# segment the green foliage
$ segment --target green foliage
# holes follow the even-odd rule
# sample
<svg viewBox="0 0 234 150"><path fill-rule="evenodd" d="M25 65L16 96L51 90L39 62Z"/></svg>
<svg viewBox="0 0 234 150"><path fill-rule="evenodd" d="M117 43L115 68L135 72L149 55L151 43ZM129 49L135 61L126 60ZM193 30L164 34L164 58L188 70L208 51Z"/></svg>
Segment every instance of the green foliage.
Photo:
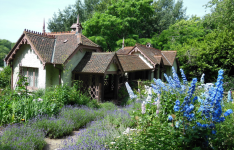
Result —
<svg viewBox="0 0 234 150"><path fill-rule="evenodd" d="M65 85L63 86L56 86L45 90L40 90L36 92L30 93L26 92L26 78L20 78L18 85L22 85L15 91L6 88L1 91L0 98L1 99L0 104L0 123L1 125L10 123L14 123L21 122L21 119L24 119L26 121L38 115L46 114L50 116L57 115L63 106L66 105L75 104L80 106L85 105L92 108L99 108L100 106L96 100L91 100L87 95L80 92L80 88L77 81L72 88Z"/></svg>
<svg viewBox="0 0 234 150"><path fill-rule="evenodd" d="M10 86L11 80L11 70L10 66L5 67L1 72L0 70L0 88L4 88L8 86Z"/></svg>
<svg viewBox="0 0 234 150"><path fill-rule="evenodd" d="M5 57L5 55L7 55L14 45L16 43L12 43L9 41L4 39L0 39L0 67L4 66L4 64L3 60Z"/></svg>
<svg viewBox="0 0 234 150"><path fill-rule="evenodd" d="M234 76L226 76L228 75L224 76L224 80L223 83L224 81L223 87L225 92L229 91L229 90L233 91L234 89Z"/></svg>
<svg viewBox="0 0 234 150"><path fill-rule="evenodd" d="M84 28L83 34L90 38L94 42L101 46L106 51L113 51L117 50L121 47L122 43L122 38L125 37L125 46L132 46L138 42L142 44L146 44L148 42L152 42L151 37L156 33L161 33L165 29L167 29L170 25L175 23L177 20L186 19L185 13L186 9L183 9L183 1L163 0L156 1L148 0L134 0L130 1L126 0L106 0L108 1L100 0L85 0L83 4L78 0L75 5L72 5L68 7L54 15L52 19L48 22L48 29L53 32L60 31L69 31L72 24L76 22L76 17L78 13L82 24Z"/></svg>
<svg viewBox="0 0 234 150"><path fill-rule="evenodd" d="M97 4L98 4L100 0L84 0L82 4L82 1L80 0L76 0L76 2L74 5L70 5L66 7L65 8L63 11L59 10L57 14L55 12L54 14L51 20L50 18L48 24L48 29L52 32L68 31L72 30L70 28L72 24L77 22L77 15L79 14L80 23L81 22L83 22L91 17Z"/></svg>
<svg viewBox="0 0 234 150"><path fill-rule="evenodd" d="M100 107L105 110L113 110L117 109L116 105L111 102L107 102L103 103L100 103Z"/></svg>
<svg viewBox="0 0 234 150"><path fill-rule="evenodd" d="M150 25L152 29L151 34L154 33L160 33L164 30L168 29L170 25L171 25L183 19L187 19L186 12L186 8L183 8L183 0L179 0L175 2L174 0L157 0L159 1L154 1L153 5L154 9L155 12L150 21Z"/></svg>
<svg viewBox="0 0 234 150"><path fill-rule="evenodd" d="M217 73L216 73L219 69L223 68L229 76L234 74L234 72L232 68L233 64L233 41L232 43L234 37L233 32L228 30L228 29L223 30L219 30L215 29L215 30L208 34L204 37L204 40L200 41L196 38L197 39L192 39L182 45L179 46L175 49L179 49L179 51L184 52L183 56L179 58L180 62L181 62L181 66L184 70L187 75L188 73L190 77L200 77L203 72L207 76L209 76L206 81L213 81L217 75Z"/></svg>
<svg viewBox="0 0 234 150"><path fill-rule="evenodd" d="M135 37L132 35L137 35L142 34L143 31L141 29L145 26L141 23L147 21L153 14L153 7L149 4L153 2L149 0L135 0L133 1L122 1L112 2L112 6L111 4L104 13L100 13L98 12L94 13L93 17L88 20L84 23L84 30L83 34L94 39L99 38L101 37L105 40L106 44L102 45L101 45L105 51L112 51L118 49L122 39L124 36L127 40L126 41L129 46L133 46L136 42L133 37ZM96 38L93 37L94 35Z"/></svg>
<svg viewBox="0 0 234 150"><path fill-rule="evenodd" d="M156 48L164 50L172 49L173 50L179 46L177 45L182 45L183 47L183 43L185 43L189 40L197 38L198 41L202 41L204 38L204 37L209 31L204 28L201 19L197 17L194 17L189 20L183 20L185 19L176 22L176 23L172 25L166 30L162 31L163 32L159 35L155 35L152 39L153 39L153 43L152 43ZM178 50L176 49L178 51L178 55L180 56L185 54L186 52L179 49Z"/></svg>

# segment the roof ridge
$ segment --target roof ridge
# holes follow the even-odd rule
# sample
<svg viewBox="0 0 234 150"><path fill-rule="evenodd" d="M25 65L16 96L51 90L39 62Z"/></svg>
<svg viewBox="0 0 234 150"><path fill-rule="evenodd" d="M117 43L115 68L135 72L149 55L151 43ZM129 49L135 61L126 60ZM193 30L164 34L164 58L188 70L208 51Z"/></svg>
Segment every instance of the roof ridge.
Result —
<svg viewBox="0 0 234 150"><path fill-rule="evenodd" d="M98 46L98 47L102 47L101 46L95 43L91 40L82 34L80 35L84 37L87 39L91 42Z"/></svg>
<svg viewBox="0 0 234 150"><path fill-rule="evenodd" d="M164 54L162 52L162 54L169 63L172 67L172 65L171 64Z"/></svg>
<svg viewBox="0 0 234 150"><path fill-rule="evenodd" d="M75 34L75 32L73 31L63 31L59 32L47 32L48 35L55 35L68 34Z"/></svg>
<svg viewBox="0 0 234 150"><path fill-rule="evenodd" d="M31 30L33 31L26 29L25 28L24 33L34 34L35 35L51 38L55 38L55 36L54 35L50 35L38 32Z"/></svg>
<svg viewBox="0 0 234 150"><path fill-rule="evenodd" d="M162 50L157 49L153 47L146 47L146 45L141 45L143 44L136 43L136 45L144 46L145 47L151 49L162 51Z"/></svg>
<svg viewBox="0 0 234 150"><path fill-rule="evenodd" d="M175 50L164 50L161 52L178 52Z"/></svg>

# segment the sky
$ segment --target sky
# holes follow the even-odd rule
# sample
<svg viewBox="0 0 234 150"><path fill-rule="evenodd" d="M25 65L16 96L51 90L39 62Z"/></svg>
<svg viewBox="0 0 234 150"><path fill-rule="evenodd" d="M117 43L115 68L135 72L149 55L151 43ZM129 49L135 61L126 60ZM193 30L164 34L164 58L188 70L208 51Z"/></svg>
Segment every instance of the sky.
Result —
<svg viewBox="0 0 234 150"><path fill-rule="evenodd" d="M49 19L53 17L53 14L58 12L59 9L62 10L69 5L74 5L76 0L0 0L0 39L6 39L12 42L17 42L17 41L20 37L25 29L34 30L32 31L42 32L43 20L45 17L46 31L46 32L50 32L47 28L47 23ZM206 14L211 12L210 11L205 9L204 5L211 0L183 0L184 4L184 7L188 7L187 8L186 14L190 16L192 15L196 15L200 17L202 17Z"/></svg>

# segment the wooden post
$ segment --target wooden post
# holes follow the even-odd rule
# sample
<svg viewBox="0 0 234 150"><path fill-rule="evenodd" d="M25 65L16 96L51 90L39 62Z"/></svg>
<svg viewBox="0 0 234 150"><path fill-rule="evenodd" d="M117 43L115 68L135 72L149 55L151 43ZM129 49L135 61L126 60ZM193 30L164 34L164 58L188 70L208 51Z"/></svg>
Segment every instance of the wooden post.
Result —
<svg viewBox="0 0 234 150"><path fill-rule="evenodd" d="M104 77L106 76L100 76L99 79L99 84L98 97L98 102L102 102L104 97Z"/></svg>
<svg viewBox="0 0 234 150"><path fill-rule="evenodd" d="M61 85L61 69L59 69L59 85ZM74 81L74 76L73 79ZM73 82L73 81L72 80L72 82Z"/></svg>
<svg viewBox="0 0 234 150"><path fill-rule="evenodd" d="M118 91L118 75L116 74L114 74L114 99L117 100L117 99L118 95L117 97Z"/></svg>

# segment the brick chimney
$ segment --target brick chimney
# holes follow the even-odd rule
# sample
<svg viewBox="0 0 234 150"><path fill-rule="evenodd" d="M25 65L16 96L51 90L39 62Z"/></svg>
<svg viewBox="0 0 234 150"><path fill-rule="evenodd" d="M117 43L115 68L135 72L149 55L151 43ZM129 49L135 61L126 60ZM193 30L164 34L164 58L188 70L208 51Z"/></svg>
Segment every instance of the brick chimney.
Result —
<svg viewBox="0 0 234 150"><path fill-rule="evenodd" d="M79 15L78 13L77 20L77 25L76 30L77 40L78 44L82 44L82 40L81 36L82 32L82 26L80 22L79 21Z"/></svg>
<svg viewBox="0 0 234 150"><path fill-rule="evenodd" d="M43 26L43 30L42 32L45 36L45 19L44 17Z"/></svg>

